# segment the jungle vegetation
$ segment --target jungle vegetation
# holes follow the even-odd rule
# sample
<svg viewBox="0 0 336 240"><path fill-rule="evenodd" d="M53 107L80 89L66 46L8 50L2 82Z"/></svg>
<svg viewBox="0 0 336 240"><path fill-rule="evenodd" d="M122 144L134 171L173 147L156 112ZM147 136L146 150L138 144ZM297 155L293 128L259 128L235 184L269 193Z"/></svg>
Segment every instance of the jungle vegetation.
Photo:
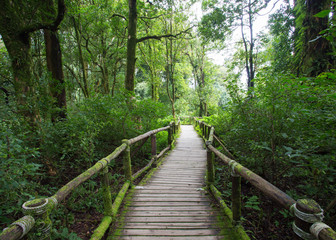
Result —
<svg viewBox="0 0 336 240"><path fill-rule="evenodd" d="M174 0L76 0L2 0L0 12L0 228L4 227L21 216L21 203L33 198L52 195L57 189L119 146L122 140L168 124L173 119L183 116L201 117L216 128L217 133L237 160L295 198L313 198L324 208L326 217L325 222L335 228L336 212L336 84L335 56L336 52L335 2L330 0L261 1L243 0ZM64 239L83 234L72 226L78 216L93 219L103 211L95 193L101 183L91 180L71 196L57 214L64 217L54 217L54 238ZM244 225L253 239L267 231L272 240L290 229L290 223L281 221L289 217L289 212L282 211L280 216L269 201L258 192L245 191ZM222 189L230 201L225 169L218 164L217 186ZM267 9L272 9L266 29L257 32L256 20ZM115 161L111 166L116 189L122 175L122 165ZM224 64L218 65L208 54L218 50L226 52ZM144 166L146 157L139 151L135 165ZM202 16L194 16L196 3L203 11ZM233 32L238 32L240 37L232 42ZM162 136L157 143L162 145L166 138Z"/></svg>

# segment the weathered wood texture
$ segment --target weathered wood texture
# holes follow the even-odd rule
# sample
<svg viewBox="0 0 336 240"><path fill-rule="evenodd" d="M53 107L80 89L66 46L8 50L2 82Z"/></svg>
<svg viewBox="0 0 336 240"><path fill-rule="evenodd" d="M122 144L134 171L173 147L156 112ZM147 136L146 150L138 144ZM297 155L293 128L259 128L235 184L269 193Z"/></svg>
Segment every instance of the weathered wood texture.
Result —
<svg viewBox="0 0 336 240"><path fill-rule="evenodd" d="M174 150L170 154L147 183L143 186L136 187L133 194L132 200L125 214L124 222L110 239L130 239L134 240L147 239L204 239L234 239L233 228L231 224L225 223L225 229L219 227L222 223L218 215L220 215L219 211L210 206L211 202L203 189L201 188L205 186L206 151L203 146L202 140L198 137L192 126L181 126L181 135Z"/></svg>

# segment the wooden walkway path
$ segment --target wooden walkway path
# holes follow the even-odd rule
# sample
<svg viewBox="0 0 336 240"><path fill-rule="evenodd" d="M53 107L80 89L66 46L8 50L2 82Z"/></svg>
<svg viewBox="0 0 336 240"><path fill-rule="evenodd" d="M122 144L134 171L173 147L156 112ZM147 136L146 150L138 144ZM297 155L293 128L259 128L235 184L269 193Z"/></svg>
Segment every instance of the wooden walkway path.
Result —
<svg viewBox="0 0 336 240"><path fill-rule="evenodd" d="M220 212L211 206L211 201L202 188L205 184L206 152L201 139L194 130L192 126L181 126L181 134L174 149L166 158L162 164L145 185L135 187L132 198L124 214L124 224L108 239L116 239L147 240L158 239L162 240L171 239L177 240L200 239L204 240L221 239L236 239L232 233L233 229L227 219L222 219Z"/></svg>

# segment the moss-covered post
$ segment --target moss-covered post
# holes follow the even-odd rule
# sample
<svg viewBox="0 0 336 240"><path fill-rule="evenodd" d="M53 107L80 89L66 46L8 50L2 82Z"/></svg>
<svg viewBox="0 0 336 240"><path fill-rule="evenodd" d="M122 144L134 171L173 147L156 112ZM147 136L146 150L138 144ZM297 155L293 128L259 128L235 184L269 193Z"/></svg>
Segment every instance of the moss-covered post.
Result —
<svg viewBox="0 0 336 240"><path fill-rule="evenodd" d="M129 180L131 184L132 182L132 171L131 162L130 149L130 145L128 140L126 139L125 138L122 142L123 144L124 142L127 146L124 152L123 164L125 177L126 177L126 180Z"/></svg>
<svg viewBox="0 0 336 240"><path fill-rule="evenodd" d="M49 198L44 198L31 200L26 202L22 205L23 213L26 215L28 215L32 216L35 220L35 225L32 232L31 231L30 235L34 239L50 239L50 233L52 225L52 223L49 217L51 211L57 204L57 200L53 197Z"/></svg>
<svg viewBox="0 0 336 240"><path fill-rule="evenodd" d="M295 217L295 221L293 224L293 230L296 234L295 239L310 239L315 237L310 233L310 228L314 223L322 221L323 217L323 211L319 205L318 203L311 199L299 199L292 207Z"/></svg>
<svg viewBox="0 0 336 240"><path fill-rule="evenodd" d="M206 139L209 139L210 131L211 126L210 128L210 126L206 126Z"/></svg>
<svg viewBox="0 0 336 240"><path fill-rule="evenodd" d="M173 142L172 135L172 124L169 125L168 134L168 144L172 150L172 140Z"/></svg>
<svg viewBox="0 0 336 240"><path fill-rule="evenodd" d="M210 150L207 147L207 184L209 188L210 186L210 185L214 183L215 174L214 163L214 153ZM209 143L210 142L205 143L208 145Z"/></svg>
<svg viewBox="0 0 336 240"><path fill-rule="evenodd" d="M174 120L173 125L173 138L175 138L175 135L177 131L175 130L177 130L177 126Z"/></svg>
<svg viewBox="0 0 336 240"><path fill-rule="evenodd" d="M232 178L232 208L233 220L233 224L237 225L240 224L241 216L241 177L237 174L235 173L234 168L233 166L232 168L231 174Z"/></svg>
<svg viewBox="0 0 336 240"><path fill-rule="evenodd" d="M108 166L105 166L103 170L102 171L102 184L103 196L104 214L106 216L112 216L112 199L110 187L109 176Z"/></svg>
<svg viewBox="0 0 336 240"><path fill-rule="evenodd" d="M154 166L155 167L156 167L157 153L157 147L156 134L152 134L151 137L151 157L155 159L153 164Z"/></svg>

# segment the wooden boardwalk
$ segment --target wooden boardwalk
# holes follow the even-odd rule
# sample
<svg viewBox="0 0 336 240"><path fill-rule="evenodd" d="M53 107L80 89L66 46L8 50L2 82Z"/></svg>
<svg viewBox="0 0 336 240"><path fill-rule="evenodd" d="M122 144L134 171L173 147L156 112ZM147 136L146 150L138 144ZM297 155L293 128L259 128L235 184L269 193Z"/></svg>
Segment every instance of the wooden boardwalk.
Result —
<svg viewBox="0 0 336 240"><path fill-rule="evenodd" d="M135 187L131 200L124 214L124 222L109 239L121 239L142 240L161 239L159 240L172 239L181 239L179 240L198 239L206 240L215 239L236 239L231 232L234 230L231 225L226 219L222 219L218 210L211 206L211 202L203 188L205 184L206 152L201 139L194 130L192 126L181 126L181 134L174 149L166 158L162 164L145 185Z"/></svg>

